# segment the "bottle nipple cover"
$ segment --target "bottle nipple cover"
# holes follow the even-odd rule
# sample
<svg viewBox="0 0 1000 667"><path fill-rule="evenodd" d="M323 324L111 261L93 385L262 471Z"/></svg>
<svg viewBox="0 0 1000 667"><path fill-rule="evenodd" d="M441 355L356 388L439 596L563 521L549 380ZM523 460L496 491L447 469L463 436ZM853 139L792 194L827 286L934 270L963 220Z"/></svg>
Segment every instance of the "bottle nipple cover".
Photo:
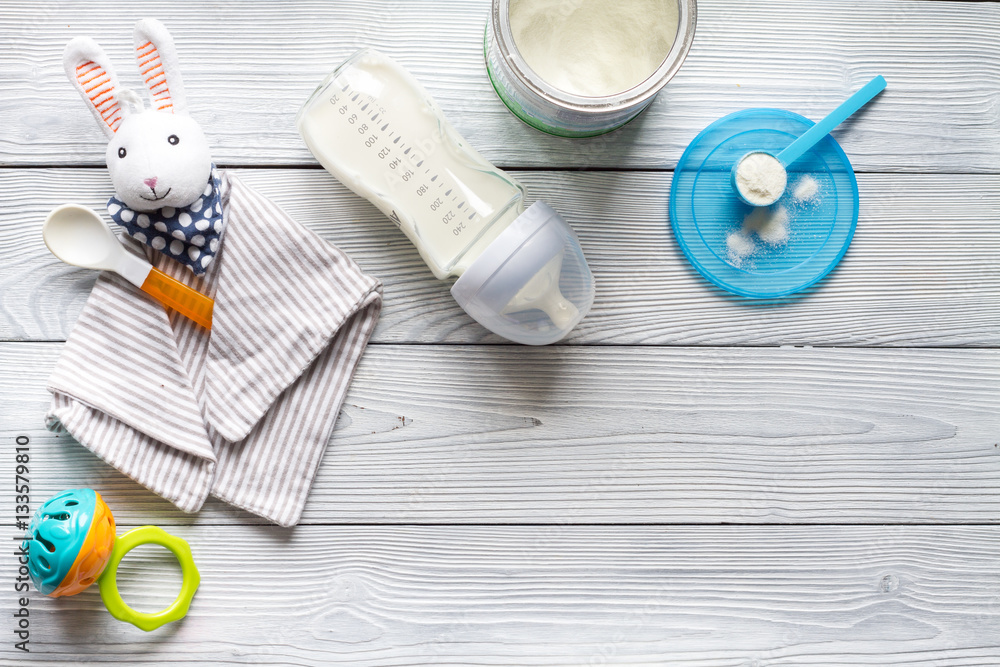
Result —
<svg viewBox="0 0 1000 667"><path fill-rule="evenodd" d="M552 258L514 297L500 313L505 315L533 309L541 310L550 318L557 327L564 328L570 325L579 315L579 309L561 293L558 283L564 256L560 254Z"/></svg>

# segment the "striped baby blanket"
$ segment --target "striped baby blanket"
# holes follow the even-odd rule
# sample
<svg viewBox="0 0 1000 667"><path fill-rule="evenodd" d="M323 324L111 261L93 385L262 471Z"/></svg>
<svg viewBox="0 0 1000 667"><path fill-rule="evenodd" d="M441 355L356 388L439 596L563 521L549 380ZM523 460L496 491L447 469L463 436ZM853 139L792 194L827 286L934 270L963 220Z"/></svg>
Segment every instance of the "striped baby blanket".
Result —
<svg viewBox="0 0 1000 667"><path fill-rule="evenodd" d="M212 332L164 308L118 276L105 272L98 280L60 356L48 387L53 396L46 422L50 431L66 431L104 460L187 512L199 511L209 494L286 527L297 523L355 369L377 322L382 301L381 282L364 274L346 254L289 218L281 209L225 172L221 181L224 223L222 248L204 275L199 278L175 261L126 237L125 244L140 255L143 251L155 267L215 298Z"/></svg>

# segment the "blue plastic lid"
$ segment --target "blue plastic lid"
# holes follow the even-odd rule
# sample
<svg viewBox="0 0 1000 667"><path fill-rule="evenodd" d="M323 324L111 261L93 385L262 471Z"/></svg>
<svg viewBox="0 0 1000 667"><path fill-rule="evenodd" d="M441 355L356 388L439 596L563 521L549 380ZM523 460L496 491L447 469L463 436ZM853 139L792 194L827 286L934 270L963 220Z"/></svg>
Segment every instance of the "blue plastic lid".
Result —
<svg viewBox="0 0 1000 667"><path fill-rule="evenodd" d="M687 258L704 277L722 288L739 295L756 298L773 298L792 294L819 281L837 265L851 243L858 218L859 198L855 174L845 153L830 135L788 167L788 184L784 195L771 208L759 210L758 216L782 211L787 217L787 240L766 242L751 231L734 241L750 240L750 244L734 254L729 237L744 228L755 208L743 202L731 187L732 166L750 151L780 152L815 123L789 111L774 109L750 109L731 114L709 125L691 142L679 161L671 185L669 213L674 235ZM816 191L811 197L795 199L795 191L806 175L816 181Z"/></svg>

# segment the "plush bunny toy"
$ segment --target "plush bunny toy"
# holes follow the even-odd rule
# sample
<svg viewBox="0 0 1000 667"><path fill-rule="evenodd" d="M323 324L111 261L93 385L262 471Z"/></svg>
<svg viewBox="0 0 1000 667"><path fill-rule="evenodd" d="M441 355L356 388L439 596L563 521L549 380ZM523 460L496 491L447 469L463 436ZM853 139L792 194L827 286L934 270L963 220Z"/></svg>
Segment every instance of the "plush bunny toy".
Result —
<svg viewBox="0 0 1000 667"><path fill-rule="evenodd" d="M131 90L122 89L105 53L97 43L87 37L77 37L66 46L63 67L109 140L106 160L116 194L108 203L109 213L133 238L177 260L199 275L205 271L217 252L223 227L222 208L219 199L219 180L211 158L206 138L200 127L186 112L186 101L173 39L163 25L154 19L142 19L134 26L135 52L140 73L150 94L151 108L144 110L141 98Z"/></svg>

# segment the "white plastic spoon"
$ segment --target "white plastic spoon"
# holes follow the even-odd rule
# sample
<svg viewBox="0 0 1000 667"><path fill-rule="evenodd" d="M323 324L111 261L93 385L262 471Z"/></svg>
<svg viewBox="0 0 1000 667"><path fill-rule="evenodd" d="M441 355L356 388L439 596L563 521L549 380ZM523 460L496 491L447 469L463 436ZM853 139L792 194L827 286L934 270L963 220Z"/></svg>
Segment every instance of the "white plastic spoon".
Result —
<svg viewBox="0 0 1000 667"><path fill-rule="evenodd" d="M886 80L880 75L873 79L824 118L809 129L776 156L764 151L753 151L743 156L733 167L731 180L733 189L744 202L753 206L769 206L781 198L787 183L787 167L798 159L840 124L867 104L887 86Z"/></svg>
<svg viewBox="0 0 1000 667"><path fill-rule="evenodd" d="M63 262L82 268L113 271L168 307L191 319L207 329L211 329L214 300L166 275L141 258L128 252L116 238L110 229L92 209L73 204L67 204L54 209L43 224L43 240L50 251Z"/></svg>

